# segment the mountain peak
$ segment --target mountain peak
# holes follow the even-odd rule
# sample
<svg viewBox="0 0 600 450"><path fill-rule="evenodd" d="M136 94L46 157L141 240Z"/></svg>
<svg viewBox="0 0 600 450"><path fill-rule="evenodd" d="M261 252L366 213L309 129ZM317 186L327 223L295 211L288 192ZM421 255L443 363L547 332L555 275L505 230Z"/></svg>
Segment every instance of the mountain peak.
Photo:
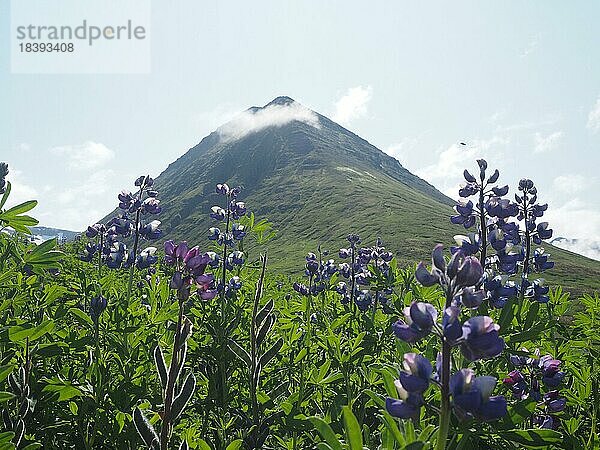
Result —
<svg viewBox="0 0 600 450"><path fill-rule="evenodd" d="M288 105L295 102L295 100L287 96L278 96L266 105L264 106L267 107L273 105Z"/></svg>

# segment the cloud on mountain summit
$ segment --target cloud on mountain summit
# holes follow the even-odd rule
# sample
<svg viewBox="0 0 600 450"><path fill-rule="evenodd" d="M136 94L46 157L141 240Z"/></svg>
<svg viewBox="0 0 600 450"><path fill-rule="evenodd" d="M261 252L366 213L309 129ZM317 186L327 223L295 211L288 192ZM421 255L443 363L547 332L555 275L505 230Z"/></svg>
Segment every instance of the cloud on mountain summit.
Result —
<svg viewBox="0 0 600 450"><path fill-rule="evenodd" d="M239 139L247 135L264 129L270 127L279 127L284 126L293 121L303 122L316 128L320 128L318 116L311 110L296 102L285 104L271 104L263 108L246 110L227 123L217 129L222 141L226 142Z"/></svg>

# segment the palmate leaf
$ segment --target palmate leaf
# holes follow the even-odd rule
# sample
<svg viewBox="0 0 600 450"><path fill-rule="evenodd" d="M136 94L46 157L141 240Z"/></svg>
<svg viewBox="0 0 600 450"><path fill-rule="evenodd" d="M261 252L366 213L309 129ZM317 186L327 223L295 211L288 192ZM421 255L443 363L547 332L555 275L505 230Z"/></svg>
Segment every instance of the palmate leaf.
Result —
<svg viewBox="0 0 600 450"><path fill-rule="evenodd" d="M514 429L503 433L500 435L504 438L528 448L537 448L551 446L549 445L561 442L563 438L561 433L548 429L528 429L524 430L518 429Z"/></svg>
<svg viewBox="0 0 600 450"><path fill-rule="evenodd" d="M259 360L259 367L263 368L278 354L282 347L284 342L282 338L280 338L273 344L274 345L262 355Z"/></svg>

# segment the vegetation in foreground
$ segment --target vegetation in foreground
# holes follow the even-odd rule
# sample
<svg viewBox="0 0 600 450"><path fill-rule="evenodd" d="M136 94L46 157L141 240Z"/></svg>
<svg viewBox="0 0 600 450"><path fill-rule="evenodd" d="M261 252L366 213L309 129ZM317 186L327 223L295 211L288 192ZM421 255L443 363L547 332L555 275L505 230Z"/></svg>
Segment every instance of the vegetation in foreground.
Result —
<svg viewBox="0 0 600 450"><path fill-rule="evenodd" d="M499 172L488 173L486 161L479 160L479 177L467 172L452 222L466 230L452 249L433 248L431 264L403 270L381 241L365 245L357 234L350 234L344 247L334 253L318 246L303 261L305 276L294 281L270 272L268 256L258 252L273 236L269 223L247 212L239 189L217 184L222 203L211 208L210 248L207 252L183 242L166 241L163 252L146 244L161 237L159 192L149 176L137 178L134 191L119 194L120 214L106 223L88 227L86 238L59 248L54 240L37 246L27 241L28 228L38 222L25 214L36 206L35 200L3 210L11 190L6 163L0 165L0 226L17 233L0 233L0 312L2 319L0 347L0 403L2 410L0 449L70 448L235 449L241 448L324 449L439 449L598 448L599 371L599 295L580 297L577 310L559 286L550 289L537 274L553 268L549 255L539 246L553 234L541 219L547 206L537 203L537 191L530 179L520 181L514 203L507 198L508 187L497 185Z"/></svg>

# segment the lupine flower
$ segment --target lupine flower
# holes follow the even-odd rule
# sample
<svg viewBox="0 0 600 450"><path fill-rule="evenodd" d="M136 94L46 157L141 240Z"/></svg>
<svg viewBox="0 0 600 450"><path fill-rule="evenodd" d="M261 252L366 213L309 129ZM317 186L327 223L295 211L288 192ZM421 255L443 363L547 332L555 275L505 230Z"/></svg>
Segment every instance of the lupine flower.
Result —
<svg viewBox="0 0 600 450"><path fill-rule="evenodd" d="M162 232L159 228L161 222L157 220L153 220L140 228L140 236L141 236L148 240L155 240L161 237Z"/></svg>
<svg viewBox="0 0 600 450"><path fill-rule="evenodd" d="M414 343L426 336L430 333L437 318L438 312L431 304L420 302L413 302L410 307L406 307L403 312L405 317L404 321L400 319L392 325L392 329L397 338L410 343Z"/></svg>
<svg viewBox="0 0 600 450"><path fill-rule="evenodd" d="M423 395L429 386L430 381L433 369L430 362L421 355L413 353L408 353L404 355L403 369L400 373L399 379L394 382L400 399L386 398L386 409L392 416L400 418L417 418L421 407L424 403Z"/></svg>
<svg viewBox="0 0 600 450"><path fill-rule="evenodd" d="M506 280L505 278L499 275L484 282L484 288L488 296L487 298L491 306L497 308L501 308L507 303L508 299L517 295L517 288L514 282Z"/></svg>
<svg viewBox="0 0 600 450"><path fill-rule="evenodd" d="M150 266L158 261L158 257L154 256L156 251L156 247L147 247L139 254L136 260L136 267L139 269L145 269L150 267Z"/></svg>
<svg viewBox="0 0 600 450"><path fill-rule="evenodd" d="M100 295L91 299L90 303L90 307L89 314L94 323L98 322L100 316L107 306L107 299L101 295Z"/></svg>
<svg viewBox="0 0 600 450"><path fill-rule="evenodd" d="M212 219L220 221L224 221L226 218L226 211L222 208L218 206L213 206L211 209L211 213L209 214Z"/></svg>
<svg viewBox="0 0 600 450"><path fill-rule="evenodd" d="M453 255L447 267L443 256L443 246L438 244L432 253L432 271L428 272L423 262L418 265L415 274L416 279L424 286L432 286L436 284L447 287L452 290L453 295L458 295L461 289L467 287L474 286L481 280L483 273L483 269L477 259L471 256L465 256L462 251L456 251Z"/></svg>
<svg viewBox="0 0 600 450"><path fill-rule="evenodd" d="M499 327L489 316L478 316L468 319L463 326L463 337L464 341L461 345L461 350L464 357L471 361L498 356L503 351L505 344L503 339L499 337Z"/></svg>
<svg viewBox="0 0 600 450"><path fill-rule="evenodd" d="M538 402L536 411L533 411L532 422L542 428L556 429L559 421L555 414L564 410L566 406L566 398L562 397L558 389L566 374L560 370L561 361L553 358L550 354L537 359L540 352L536 351L536 357L530 358L519 356L511 356L510 361L519 368L525 368L525 371L516 369L510 372L503 382L505 386L509 387L514 397L518 400L530 398ZM550 389L542 394L542 388Z"/></svg>
<svg viewBox="0 0 600 450"><path fill-rule="evenodd" d="M461 416L468 418L473 417L481 421L489 421L496 420L504 416L507 412L507 404L504 396L491 396L497 380L493 377L489 376L482 376L476 377L472 369L462 369L450 377L450 389L454 404Z"/></svg>
<svg viewBox="0 0 600 450"><path fill-rule="evenodd" d="M6 178L9 172L8 168L8 164L4 162L0 162L0 195L4 194L6 191Z"/></svg>

